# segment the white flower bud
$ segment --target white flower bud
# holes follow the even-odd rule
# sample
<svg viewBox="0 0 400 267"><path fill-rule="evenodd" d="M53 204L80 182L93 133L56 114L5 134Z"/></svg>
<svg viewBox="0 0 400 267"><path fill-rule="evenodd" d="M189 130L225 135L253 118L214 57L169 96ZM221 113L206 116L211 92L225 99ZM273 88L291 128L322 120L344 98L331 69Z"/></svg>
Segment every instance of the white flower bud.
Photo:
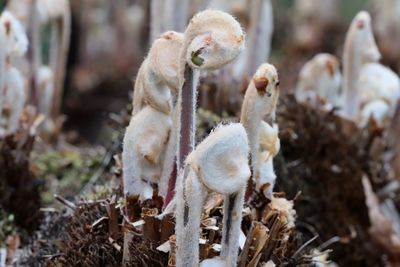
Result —
<svg viewBox="0 0 400 267"><path fill-rule="evenodd" d="M131 120L124 137L122 158L123 162L123 169L124 191L125 195L141 195L144 182L158 184L161 173L161 169L165 147L169 137L172 121L169 116L150 107L145 107L135 116Z"/></svg>
<svg viewBox="0 0 400 267"><path fill-rule="evenodd" d="M132 114L134 115L138 113L145 105L149 105L158 110L164 113L169 114L172 108L172 99L171 92L175 95L177 95L179 90L178 73L178 57L176 56L179 52L183 44L183 34L171 31L170 31L165 33L157 39L154 42L146 58L139 69L135 83L133 102L134 109Z"/></svg>
<svg viewBox="0 0 400 267"><path fill-rule="evenodd" d="M320 53L315 56L303 66L300 72L295 92L296 99L300 102L307 103L315 107L321 106L323 107L330 108L339 104L339 91L341 84L341 76L338 59L334 56L326 53Z"/></svg>
<svg viewBox="0 0 400 267"><path fill-rule="evenodd" d="M253 172L256 174L259 154L260 140L260 124L263 117L267 115L274 118L276 105L279 94L279 83L277 71L273 65L266 63L260 66L254 75L247 89L244 100L241 113L241 122L245 128L248 136L251 154L251 160Z"/></svg>
<svg viewBox="0 0 400 267"><path fill-rule="evenodd" d="M239 23L230 15L224 12L215 10L206 10L196 14L191 20L185 32L185 41L184 48L182 51L183 55L180 59L186 61L181 63L182 69L182 75L185 62L192 68L197 69L209 69L211 70L220 68L235 59L244 48L244 33Z"/></svg>

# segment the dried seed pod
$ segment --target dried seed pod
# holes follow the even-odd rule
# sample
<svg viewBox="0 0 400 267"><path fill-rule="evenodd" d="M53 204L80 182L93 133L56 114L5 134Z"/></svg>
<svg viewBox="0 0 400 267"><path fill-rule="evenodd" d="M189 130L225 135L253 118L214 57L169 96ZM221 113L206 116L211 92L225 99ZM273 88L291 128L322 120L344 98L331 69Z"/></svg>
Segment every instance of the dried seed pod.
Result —
<svg viewBox="0 0 400 267"><path fill-rule="evenodd" d="M177 243L177 266L197 266L199 259L199 231L202 209L208 192L217 192L225 195L224 206L223 231L221 257L224 261L226 266L235 266L239 245L239 234L245 188L250 172L247 160L249 150L246 133L241 124L236 123L218 127L188 156L184 170L179 177L179 182L182 186L177 187L176 227Z"/></svg>
<svg viewBox="0 0 400 267"><path fill-rule="evenodd" d="M379 60L381 56L376 44L371 27L371 18L368 12L364 11L360 11L353 20L347 33L344 46L343 57L343 92L344 96L343 111L343 115L351 119L355 119L357 115L357 110L359 103L359 99L357 89L357 82L362 66L367 63L380 61Z"/></svg>
<svg viewBox="0 0 400 267"><path fill-rule="evenodd" d="M316 107L321 106L327 108L331 108L339 104L339 91L341 84L341 74L338 59L333 55L325 53L320 53L315 56L303 66L300 72L295 92L296 99L300 102L306 103Z"/></svg>
<svg viewBox="0 0 400 267"><path fill-rule="evenodd" d="M247 89L244 100L241 113L241 122L245 128L248 136L251 156L251 164L254 175L257 171L259 164L260 132L260 124L264 116L268 116L274 118L276 105L279 94L279 83L277 71L273 65L266 63L260 66L254 75Z"/></svg>

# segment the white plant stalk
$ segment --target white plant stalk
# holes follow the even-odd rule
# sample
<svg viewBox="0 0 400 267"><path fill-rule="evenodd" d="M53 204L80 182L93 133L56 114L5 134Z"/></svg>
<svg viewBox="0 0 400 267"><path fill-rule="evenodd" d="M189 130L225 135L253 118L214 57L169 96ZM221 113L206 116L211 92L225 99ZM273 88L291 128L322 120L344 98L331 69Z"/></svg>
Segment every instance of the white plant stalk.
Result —
<svg viewBox="0 0 400 267"><path fill-rule="evenodd" d="M353 120L356 119L359 102L359 98L357 94L357 83L361 68L364 64L379 61L381 56L376 44L371 27L371 19L369 13L365 11L360 11L353 20L347 33L344 46L343 59L343 90L344 98L343 115L348 118Z"/></svg>
<svg viewBox="0 0 400 267"><path fill-rule="evenodd" d="M275 118L275 111L276 105L279 95L279 80L277 71L273 65L266 63L260 66L254 75L247 89L242 107L241 116L241 122L245 128L248 136L250 149L251 161L251 166L253 174L253 182L255 182L256 187L261 187L260 182L258 178L254 176L257 172L259 164L260 132L260 125L263 117L267 116L273 119Z"/></svg>
<svg viewBox="0 0 400 267"><path fill-rule="evenodd" d="M193 152L189 154L184 170L179 177L179 182L182 186L177 187L176 227L177 243L177 267L188 266L197 266L199 259L199 229L202 209L207 193L216 192L225 195L224 207L223 230L221 257L225 262L225 266L235 266L239 247L238 242L244 195L247 181L250 176L250 170L247 162L249 149L246 132L241 124L236 123L217 127L208 137L201 142Z"/></svg>
<svg viewBox="0 0 400 267"><path fill-rule="evenodd" d="M51 132L54 127L54 123L49 119L50 117L52 106L54 90L54 74L51 68L47 66L42 65L38 70L37 75L37 90L39 97L37 102L38 108L38 112L39 112L47 116L48 119L44 123L45 131Z"/></svg>
<svg viewBox="0 0 400 267"><path fill-rule="evenodd" d="M22 58L26 52L28 47L28 40L22 24L15 18L13 14L8 11L4 11L0 17L0 26L4 35L2 51L3 50L4 59L3 64L5 76L3 78L3 87L2 91L3 105L1 112L1 134L13 134L19 128L19 119L24 107L26 95L24 85L24 78L19 70L13 66L13 62L15 59ZM8 110L5 117L2 116L6 108Z"/></svg>
<svg viewBox="0 0 400 267"><path fill-rule="evenodd" d="M325 53L320 53L315 56L302 67L295 90L295 94L297 101L308 104L314 107L322 107L328 109L340 104L339 99L339 91L341 84L341 74L338 59L333 55Z"/></svg>
<svg viewBox="0 0 400 267"><path fill-rule="evenodd" d="M60 111L63 93L63 89L66 71L67 58L68 54L71 31L71 8L68 0L36 0L36 7L40 25L34 26L34 35L39 36L40 26L47 23L50 23L51 27L50 52L49 63L54 75L54 91L52 105L52 118L55 119L58 115ZM40 45L36 44L37 48L35 52L35 56L37 61L41 62L40 53ZM40 43L40 38L35 41Z"/></svg>
<svg viewBox="0 0 400 267"><path fill-rule="evenodd" d="M273 12L272 5L270 0L253 0L251 2L250 21L249 28L247 32L247 47L238 60L235 65L234 73L235 77L241 77L250 78L251 76L263 62L267 62L269 58L271 48L273 29Z"/></svg>

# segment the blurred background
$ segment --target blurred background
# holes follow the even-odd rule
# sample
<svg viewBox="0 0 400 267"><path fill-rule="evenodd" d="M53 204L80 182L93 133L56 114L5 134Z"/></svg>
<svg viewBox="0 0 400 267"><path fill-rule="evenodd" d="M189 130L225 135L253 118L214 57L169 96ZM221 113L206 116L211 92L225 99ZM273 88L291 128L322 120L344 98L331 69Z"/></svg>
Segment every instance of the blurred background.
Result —
<svg viewBox="0 0 400 267"><path fill-rule="evenodd" d="M80 136L75 141L95 143L104 142L103 136L104 124L110 112L118 112L126 108L131 103L132 89L132 82L141 63L146 54L150 44L150 1L140 0L120 0L116 1L100 0L71 0L72 14L72 27L64 94L62 102L62 113L66 115L64 128L74 142L74 136ZM319 52L329 52L341 58L346 29L356 13L363 9L371 11L373 18L375 13L374 1L357 0L349 1L339 0L326 2L334 2L333 8L329 10L330 16L326 18L328 25L323 25L324 20L316 18L322 22L312 25L316 32L312 38L304 43L299 41L294 33L297 19L295 1L291 0L272 0L274 25L271 52L269 61L278 66L283 91L290 91L294 86L299 71L302 65L314 55ZM244 26L248 23L249 13L247 1L232 1L226 8L237 16ZM224 5L223 1L205 0L192 0L190 7L190 13L194 13L207 6L214 5L219 8ZM378 43L383 53L383 62L397 70L398 55L394 56L385 52L377 34ZM0 11L6 4L7 0L0 0ZM309 21L315 21L314 14L309 14ZM46 32L42 32L42 38L46 40ZM44 44L43 49L49 47Z"/></svg>

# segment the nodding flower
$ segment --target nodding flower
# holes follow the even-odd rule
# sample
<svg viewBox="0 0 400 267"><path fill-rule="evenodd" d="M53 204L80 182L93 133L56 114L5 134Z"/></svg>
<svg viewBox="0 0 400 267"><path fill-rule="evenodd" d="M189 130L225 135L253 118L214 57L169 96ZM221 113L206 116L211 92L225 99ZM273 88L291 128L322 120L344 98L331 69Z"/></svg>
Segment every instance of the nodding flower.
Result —
<svg viewBox="0 0 400 267"><path fill-rule="evenodd" d="M357 89L357 82L362 66L367 63L377 62L381 59L381 55L378 49L372 32L371 23L371 18L368 12L364 11L360 11L354 18L347 33L344 46L343 57L343 88L344 98L343 115L348 118L354 120L357 115L357 110L359 103L359 99Z"/></svg>
<svg viewBox="0 0 400 267"><path fill-rule="evenodd" d="M274 120L276 106L279 95L279 80L276 68L272 64L265 63L260 66L254 75L247 88L242 107L241 116L241 122L246 130L248 136L251 156L251 165L253 174L256 174L259 163L260 133L260 125L263 117L269 117ZM261 187L257 178L254 182L255 182L257 188Z"/></svg>
<svg viewBox="0 0 400 267"><path fill-rule="evenodd" d="M204 201L208 193L215 192L225 195L222 240L220 257L224 260L225 266L235 266L239 247L239 236L245 190L247 182L250 176L250 170L248 164L248 155L249 149L246 133L242 125L237 123L218 127L191 152L187 158L185 167L178 180L181 186L177 187L176 227L177 245L177 267L188 266L197 266L199 259L199 229Z"/></svg>
<svg viewBox="0 0 400 267"><path fill-rule="evenodd" d="M296 99L300 102L306 103L316 107L330 108L339 105L339 91L341 84L341 74L338 59L333 55L325 53L321 53L316 55L302 67L300 72L295 90Z"/></svg>
<svg viewBox="0 0 400 267"><path fill-rule="evenodd" d="M359 96L358 120L360 128L366 126L370 118L374 120L377 126L381 127L385 126L385 122L390 120L394 115L400 95L400 81L398 75L388 68L378 63L370 63L364 65L360 72L357 88Z"/></svg>
<svg viewBox="0 0 400 267"><path fill-rule="evenodd" d="M172 122L171 117L149 106L146 106L132 118L124 136L122 157L123 165L123 173L124 193L126 197L137 196L145 197L142 193L147 184L156 186L159 182L164 154L165 146L169 139Z"/></svg>
<svg viewBox="0 0 400 267"><path fill-rule="evenodd" d="M133 108L132 116L139 112L145 105L149 105L162 112L168 114L171 112L174 101L177 97L179 89L178 74L178 59L177 55L182 47L183 43L183 34L176 32L170 31L163 34L155 40L149 52L147 57L143 62L138 72L134 87Z"/></svg>
<svg viewBox="0 0 400 267"><path fill-rule="evenodd" d="M177 134L177 169L182 170L186 157L194 149L195 137L195 121L196 101L197 87L200 70L214 70L222 67L235 59L244 48L244 33L239 23L230 15L224 12L215 10L206 10L196 14L190 21L184 34L184 44L180 52L179 67L179 94L177 106L178 121ZM176 177L171 177L169 184L166 201L167 204L172 198L175 186Z"/></svg>

